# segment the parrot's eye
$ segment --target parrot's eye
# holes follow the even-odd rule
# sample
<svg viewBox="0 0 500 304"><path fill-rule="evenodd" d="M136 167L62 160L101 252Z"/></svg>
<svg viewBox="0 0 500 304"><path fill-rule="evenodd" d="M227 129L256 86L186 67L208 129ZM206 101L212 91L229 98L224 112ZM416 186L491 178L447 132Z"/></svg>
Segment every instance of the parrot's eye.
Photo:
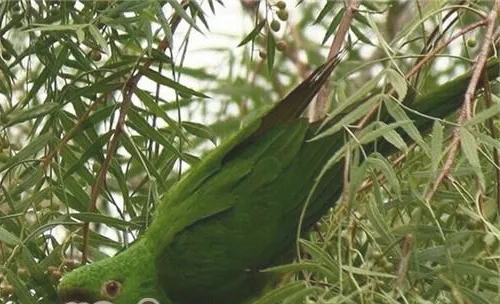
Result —
<svg viewBox="0 0 500 304"><path fill-rule="evenodd" d="M120 293L121 283L117 281L113 280L112 280L105 282L101 289L101 295L103 298L111 300L117 297Z"/></svg>

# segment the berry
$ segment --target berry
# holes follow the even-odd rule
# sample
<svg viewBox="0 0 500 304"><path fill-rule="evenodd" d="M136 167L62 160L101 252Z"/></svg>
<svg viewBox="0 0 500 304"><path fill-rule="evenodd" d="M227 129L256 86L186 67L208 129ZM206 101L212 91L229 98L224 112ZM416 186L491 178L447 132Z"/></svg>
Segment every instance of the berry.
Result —
<svg viewBox="0 0 500 304"><path fill-rule="evenodd" d="M283 21L287 21L288 17L288 12L285 10L280 10L276 13L278 17L278 18Z"/></svg>
<svg viewBox="0 0 500 304"><path fill-rule="evenodd" d="M277 7L282 10L284 10L286 7L286 3L283 1L279 1L276 3L276 7Z"/></svg>
<svg viewBox="0 0 500 304"><path fill-rule="evenodd" d="M276 42L276 49L279 51L283 52L285 51L287 47L287 43L285 41L281 40L280 40Z"/></svg>
<svg viewBox="0 0 500 304"><path fill-rule="evenodd" d="M270 26L273 31L277 32L279 31L281 26L279 21L275 20L273 20L270 25Z"/></svg>
<svg viewBox="0 0 500 304"><path fill-rule="evenodd" d="M265 59L267 58L267 54L266 51L262 50L259 51L259 56L261 59Z"/></svg>

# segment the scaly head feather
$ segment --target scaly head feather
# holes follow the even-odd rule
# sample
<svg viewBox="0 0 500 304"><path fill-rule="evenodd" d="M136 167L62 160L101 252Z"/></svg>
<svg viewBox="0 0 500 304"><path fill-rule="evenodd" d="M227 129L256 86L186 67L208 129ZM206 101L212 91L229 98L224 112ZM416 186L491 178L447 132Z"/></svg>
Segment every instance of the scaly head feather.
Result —
<svg viewBox="0 0 500 304"><path fill-rule="evenodd" d="M164 294L157 281L157 270L154 264L155 259L151 255L149 249L141 242L139 241L128 249L119 254L114 257L105 259L77 269L65 275L58 286L58 291L63 304L70 301L93 303L100 301L107 301L117 304L142 303L146 299L150 299L150 303L171 303Z"/></svg>

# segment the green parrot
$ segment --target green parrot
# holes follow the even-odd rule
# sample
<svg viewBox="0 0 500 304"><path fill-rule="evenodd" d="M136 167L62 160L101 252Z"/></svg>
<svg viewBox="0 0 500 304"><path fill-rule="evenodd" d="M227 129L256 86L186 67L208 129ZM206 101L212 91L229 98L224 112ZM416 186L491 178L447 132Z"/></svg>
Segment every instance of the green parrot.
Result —
<svg viewBox="0 0 500 304"><path fill-rule="evenodd" d="M261 294L264 289L276 282L276 275L260 270L290 261L293 257L299 219L306 200L310 199L301 225L303 233L333 206L342 192L342 161L323 171L326 163L345 143L343 131L311 141L319 132L322 121L310 123L300 115L326 81L339 60L337 56L318 68L288 95L264 115L250 123L210 153L196 166L191 169L165 194L147 231L127 249L112 257L79 268L64 275L58 287L58 292L63 303L71 301L93 303L99 301L107 301L117 304L173 303L180 304L203 303L247 303ZM422 96L409 93L404 103L418 113L443 118L454 112L461 104L471 76L466 74L451 81ZM407 110L407 114L421 132L427 132L434 122L430 119ZM486 66L491 80L499 75L499 60ZM383 140L377 144L377 151L385 155L392 152L391 145ZM390 123L389 115L382 113L381 118ZM373 150L373 146L366 145L367 151ZM309 196L314 185L315 191Z"/></svg>

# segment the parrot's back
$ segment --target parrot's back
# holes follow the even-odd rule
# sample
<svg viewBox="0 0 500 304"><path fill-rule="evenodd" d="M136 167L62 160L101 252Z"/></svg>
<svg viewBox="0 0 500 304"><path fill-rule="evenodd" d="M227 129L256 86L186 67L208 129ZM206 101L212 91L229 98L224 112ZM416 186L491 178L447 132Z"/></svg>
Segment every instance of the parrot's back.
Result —
<svg viewBox="0 0 500 304"><path fill-rule="evenodd" d="M300 115L322 86L339 60L337 56L317 69L295 89L266 114L237 133L234 138L224 143L204 158L200 166L193 168L165 197L152 224L144 237L151 241L150 246L156 248L159 280L174 303L239 303L260 293L272 277L261 270L278 263L288 262L292 256L300 214L316 178L326 162L343 143L330 138L310 142L306 140L313 137L316 124L310 124ZM332 168L329 173L329 182L320 184L307 209L303 227L307 228L336 202L341 185L331 173L340 176L339 168Z"/></svg>
<svg viewBox="0 0 500 304"><path fill-rule="evenodd" d="M219 199L234 200L232 207L211 217L200 220L176 235L173 241L161 255L160 259L163 270L160 276L167 289L167 293L175 302L184 303L239 303L244 299L257 295L272 278L272 274L260 271L277 263L288 262L292 256L300 215L315 180L328 160L339 148L343 142L330 137L308 143L307 139L312 138L314 131L304 119L298 119L276 128L263 136L258 144L267 144L245 176L238 176L237 180L231 180L226 193L220 193ZM337 165L324 175L329 179L320 182L306 210L302 227L306 229L316 222L337 200L341 189L342 170ZM249 154L253 155L260 147L252 147L235 156L225 164L219 172L211 178L216 180L246 160ZM218 197L207 194L208 203ZM209 188L212 181L208 180L206 184ZM211 191L200 187L199 191Z"/></svg>

